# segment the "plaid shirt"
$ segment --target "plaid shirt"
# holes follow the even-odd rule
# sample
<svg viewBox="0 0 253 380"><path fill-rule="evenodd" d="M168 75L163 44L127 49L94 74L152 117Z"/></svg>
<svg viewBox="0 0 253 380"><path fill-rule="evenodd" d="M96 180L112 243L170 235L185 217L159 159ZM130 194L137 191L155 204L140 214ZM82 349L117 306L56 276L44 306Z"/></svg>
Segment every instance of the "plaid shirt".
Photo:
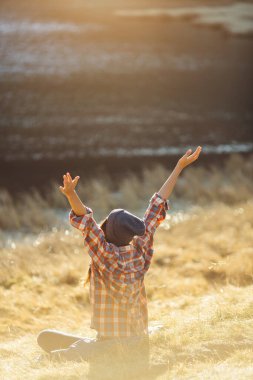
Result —
<svg viewBox="0 0 253 380"><path fill-rule="evenodd" d="M99 337L125 337L148 334L148 320L147 301L144 283L144 276L149 268L153 254L153 237L156 229L166 217L166 212L169 208L168 203L158 193L154 193L149 202L148 207L143 218L146 228L145 234L141 236L135 236L132 240L129 245L119 247L106 241L105 236L103 231L93 218L93 211L88 206L86 215L77 216L71 209L69 216L69 220L72 226L73 226L81 231L84 239L84 245L88 248L88 252L91 258L90 299L92 307L91 327L97 331Z"/></svg>

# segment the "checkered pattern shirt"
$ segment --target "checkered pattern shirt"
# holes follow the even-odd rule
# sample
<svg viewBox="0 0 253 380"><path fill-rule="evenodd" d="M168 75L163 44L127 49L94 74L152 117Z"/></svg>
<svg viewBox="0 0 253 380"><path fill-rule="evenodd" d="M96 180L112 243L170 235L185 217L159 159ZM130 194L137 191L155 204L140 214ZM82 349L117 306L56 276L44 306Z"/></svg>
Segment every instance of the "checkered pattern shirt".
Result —
<svg viewBox="0 0 253 380"><path fill-rule="evenodd" d="M166 212L169 208L168 201L164 200L158 193L154 193L149 202L149 204L143 218L146 228L144 235L140 236L134 236L129 245L119 247L106 241L105 236L103 231L94 219L92 209L86 206L87 214L78 216L71 210L69 216L70 224L81 231L84 239L84 245L88 248L88 252L91 258L90 299L92 308L91 327L97 331L99 337L109 338L116 337L124 337L146 335L148 332L148 320L147 301L144 282L144 275L149 269L153 253L153 237L157 228L166 216Z"/></svg>

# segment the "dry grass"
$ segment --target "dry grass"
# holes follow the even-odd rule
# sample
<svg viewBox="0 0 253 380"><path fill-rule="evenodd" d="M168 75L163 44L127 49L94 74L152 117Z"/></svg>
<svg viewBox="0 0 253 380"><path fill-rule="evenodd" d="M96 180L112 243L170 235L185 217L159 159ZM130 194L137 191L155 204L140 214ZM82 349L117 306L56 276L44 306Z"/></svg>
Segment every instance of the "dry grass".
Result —
<svg viewBox="0 0 253 380"><path fill-rule="evenodd" d="M253 155L246 158L238 154L230 155L222 168L213 165L209 168L198 167L197 165L188 168L181 175L171 198L173 202L178 203L190 204L194 203L203 206L218 201L228 205L233 205L251 199L253 191L253 182L251 178L253 170ZM133 174L128 174L125 179L118 184L107 176L95 178L87 183L81 178L77 189L82 200L94 210L95 217L101 220L114 208L126 208L141 215L146 206L148 200L153 193L159 189L170 173L163 165L155 165L150 168L144 168L140 176ZM45 196L41 195L39 191L35 189L29 193L21 193L15 198L4 189L0 189L0 230L17 230L27 232L49 231L54 227L62 226L62 221L52 209L62 211L69 207L68 202L59 190L60 183L51 183Z"/></svg>
<svg viewBox="0 0 253 380"><path fill-rule="evenodd" d="M153 363L169 362L168 371L156 378L161 379L228 379L252 379L253 375L252 357L253 345L253 201L247 192L251 185L246 177L238 183L238 176L250 169L243 167L240 174L239 169L225 181L232 181L239 186L227 188L231 196L218 201L225 179L218 187L218 178L224 178L224 173L215 172L208 177L217 179L211 186L216 195L211 199L211 193L201 187L201 198L206 200L190 210L185 218L180 221L169 212L167 220L155 234L155 255L151 268L146 277L146 282L149 304L150 323L163 323L163 328L151 336L151 355ZM83 335L94 336L94 332L89 329L90 312L88 298L88 289L83 288L82 279L86 274L89 259L83 250L82 238L78 231L71 229L56 229L50 232L40 232L31 244L22 241L7 248L1 247L0 294L0 379L88 379L89 366L85 363L68 363L58 364L47 361L35 362L41 351L36 342L36 336L42 328L55 328ZM177 192L183 191L186 179L190 188L194 179L186 172ZM113 379L107 367L96 379ZM140 191L137 182L133 184L134 191L128 188L127 195ZM198 173L198 180L207 174L193 167L194 173ZM240 199L240 187L245 189ZM198 195L189 193L193 200ZM144 177L147 181L148 173L144 172ZM124 373L124 368L120 368L120 374ZM156 184L155 178L151 188Z"/></svg>

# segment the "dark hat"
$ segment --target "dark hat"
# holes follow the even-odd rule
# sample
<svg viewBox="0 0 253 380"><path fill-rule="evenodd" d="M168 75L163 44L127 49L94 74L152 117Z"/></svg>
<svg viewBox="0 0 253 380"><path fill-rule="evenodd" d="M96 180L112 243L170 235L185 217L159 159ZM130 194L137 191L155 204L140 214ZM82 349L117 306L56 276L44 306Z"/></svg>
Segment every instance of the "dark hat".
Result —
<svg viewBox="0 0 253 380"><path fill-rule="evenodd" d="M106 237L108 241L118 246L128 245L132 239L135 235L142 236L145 232L145 224L141 219L127 211L123 209L115 209L110 212L107 218L106 227Z"/></svg>

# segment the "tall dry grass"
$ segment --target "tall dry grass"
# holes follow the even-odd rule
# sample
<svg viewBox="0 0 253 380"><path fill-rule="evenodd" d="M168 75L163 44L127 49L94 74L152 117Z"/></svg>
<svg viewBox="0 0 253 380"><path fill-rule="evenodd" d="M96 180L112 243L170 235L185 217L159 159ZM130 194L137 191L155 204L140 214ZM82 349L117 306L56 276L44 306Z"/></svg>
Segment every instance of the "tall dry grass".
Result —
<svg viewBox="0 0 253 380"><path fill-rule="evenodd" d="M251 162L236 156L228 161L224 168L207 171L194 167L183 174L173 197L179 199L184 194L196 206L189 209L185 218L173 218L173 201L167 218L155 234L155 253L151 267L145 278L149 305L150 326L163 326L160 330L151 335L151 363L168 362L168 368L164 373L153 377L160 379L190 379L239 380L252 379L253 374L253 209L250 176ZM33 241L22 240L0 248L0 379L87 379L90 372L88 363L54 363L45 358L41 361L36 361L41 352L36 342L36 336L43 328L55 328L85 336L94 336L95 332L89 329L90 313L88 288L83 288L82 281L86 274L89 258L83 247L82 236L78 231L68 226L48 231L40 230ZM92 378L101 379L121 378L124 374L129 379L141 379L140 375L128 374L128 369L123 366L112 374L111 365L102 368L98 364ZM143 198L148 197L163 180L163 167L142 172L146 186L150 177L149 191L143 186ZM141 186L137 181L125 188L125 197L133 198L136 191L141 196ZM43 198L40 201L52 205L55 201ZM90 185L102 192L101 183ZM30 203L36 210L46 204L38 202L40 206ZM156 169L157 177L150 175ZM62 201L61 197L55 192L55 197ZM108 189L108 199L113 196ZM12 208L17 211L15 201ZM211 186L211 192L204 180ZM28 202L29 197L22 200Z"/></svg>
<svg viewBox="0 0 253 380"><path fill-rule="evenodd" d="M204 205L216 201L231 205L251 199L253 191L253 183L251 179L253 170L253 155L247 158L237 154L229 156L223 167L212 165L208 168L199 167L194 165L184 170L179 178L174 191L171 197L173 202L178 203ZM114 208L126 208L141 215L144 210L151 195L160 188L171 172L162 165L155 165L150 168L144 168L140 175L128 174L124 180L115 184L113 180L107 176L92 179L87 182L81 178L77 188L83 202L93 209L95 217L101 220ZM52 182L49 186L46 196L42 196L38 189L34 189L29 193L23 193L14 198L5 188L0 189L0 230L15 230L38 233L42 230L48 231L53 227L61 227L62 221L58 215L57 211L67 210L69 206L67 201L59 190L60 183Z"/></svg>

